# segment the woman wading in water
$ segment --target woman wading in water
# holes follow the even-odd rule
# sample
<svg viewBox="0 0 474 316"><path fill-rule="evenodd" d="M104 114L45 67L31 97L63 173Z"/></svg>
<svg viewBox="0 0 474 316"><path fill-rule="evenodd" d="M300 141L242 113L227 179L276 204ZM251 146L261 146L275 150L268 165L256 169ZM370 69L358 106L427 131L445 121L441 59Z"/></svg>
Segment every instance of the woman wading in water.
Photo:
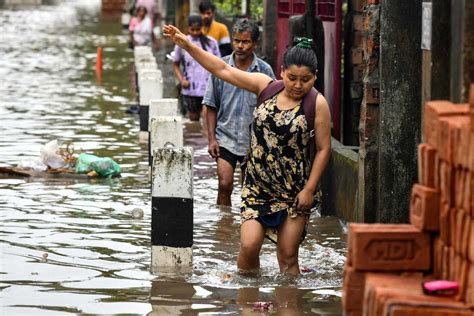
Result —
<svg viewBox="0 0 474 316"><path fill-rule="evenodd" d="M312 47L311 40L304 38L297 39L285 52L281 72L282 81L273 82L266 74L245 72L230 66L220 59L191 43L187 37L174 26L168 25L164 27L164 35L186 51L206 69L217 77L238 87L253 92L259 97L271 95L255 108L246 173L242 191L240 241L240 248L237 265L242 272L257 270L260 266L259 254L265 237L271 238L277 245L277 256L281 273L299 275L298 255L299 246L304 237L317 186L330 155L330 129L331 121L329 107L324 97L313 90L317 72L317 59ZM307 122L308 115L305 111L308 97L314 107L314 122ZM313 160L310 150L310 142L315 144L316 152ZM274 89L275 85L280 85L281 89L274 94L268 92ZM314 126L314 135L312 132L310 126Z"/></svg>

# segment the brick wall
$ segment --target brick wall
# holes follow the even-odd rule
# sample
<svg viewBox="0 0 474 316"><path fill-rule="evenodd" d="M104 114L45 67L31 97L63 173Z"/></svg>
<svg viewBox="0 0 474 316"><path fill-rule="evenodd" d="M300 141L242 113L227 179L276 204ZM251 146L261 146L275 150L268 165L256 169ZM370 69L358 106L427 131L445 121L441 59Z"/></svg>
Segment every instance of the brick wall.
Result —
<svg viewBox="0 0 474 316"><path fill-rule="evenodd" d="M474 315L474 122L474 85L470 85L470 104L453 104L447 101L430 101L425 104L423 132L426 142L419 145L418 164L418 182L412 188L409 210L411 224L349 224L347 264L344 272L343 305L346 315L385 316L433 316ZM458 283L459 289L449 295L427 295L422 291L422 282L436 279L453 280Z"/></svg>

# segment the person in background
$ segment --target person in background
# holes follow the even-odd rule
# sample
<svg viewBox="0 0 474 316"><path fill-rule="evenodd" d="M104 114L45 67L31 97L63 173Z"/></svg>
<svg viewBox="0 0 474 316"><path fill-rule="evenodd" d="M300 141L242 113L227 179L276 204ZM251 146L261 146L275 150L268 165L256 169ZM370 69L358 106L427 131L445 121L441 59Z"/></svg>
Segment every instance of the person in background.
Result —
<svg viewBox="0 0 474 316"><path fill-rule="evenodd" d="M181 101L183 106L187 112L188 116L191 121L199 121L201 113L203 97L207 86L209 74L204 68L191 57L188 53L178 46L175 46L174 53L173 68L175 75L180 83L181 89ZM190 42L220 58L220 54L217 42L213 38L206 36L202 33L203 24L200 15L191 15L188 19L188 29L189 35L187 35ZM181 70L180 64L182 64L183 70Z"/></svg>
<svg viewBox="0 0 474 316"><path fill-rule="evenodd" d="M298 259L300 243L304 240L306 229L314 202L318 184L329 160L331 149L331 118L328 104L324 96L313 89L317 74L317 58L313 48L312 40L307 38L296 38L284 53L281 71L282 81L275 81L266 74L244 71L232 66L194 45L173 25L165 25L163 30L165 36L184 49L209 72L221 79L257 95L263 95L265 99L254 111L250 147L242 192L240 238L240 249L236 265L242 273L257 272L260 267L260 253L265 237L270 237L271 232L275 232L276 253L281 273L296 276L300 273ZM312 105L315 115L308 122L304 108ZM314 144L317 153L313 158L310 151ZM272 90L275 86L279 87L278 91Z"/></svg>
<svg viewBox="0 0 474 316"><path fill-rule="evenodd" d="M199 9L204 25L203 29L203 33L208 36L212 37L218 42L220 51L222 56L226 56L232 53L232 49L230 37L229 32L226 25L223 24L214 20L215 9L215 5L210 1L204 1L199 4Z"/></svg>
<svg viewBox="0 0 474 316"><path fill-rule="evenodd" d="M208 130L208 152L217 162L218 188L217 205L231 206L231 196L233 189L234 174L236 163L240 163L241 169L243 169L243 160L248 150L250 141L249 136L249 127L252 122L252 114L255 108L256 102L255 94L239 88L211 75L203 102L207 109L205 113ZM259 36L258 26L253 22L247 19L241 19L236 22L232 28L233 46L234 50L232 54L223 58L224 62L238 69L249 72L262 72L274 80L275 77L271 67L254 53Z"/></svg>
<svg viewBox="0 0 474 316"><path fill-rule="evenodd" d="M144 6L147 10L147 15L150 19L152 22L153 26L155 26L157 18L158 18L158 12L156 4L156 0L136 0L135 6L137 7L140 6Z"/></svg>
<svg viewBox="0 0 474 316"><path fill-rule="evenodd" d="M146 7L142 6L137 6L135 16L131 20L129 26L129 33L130 41L132 48L135 46L151 46L152 42L152 34L153 30L152 23L151 19L147 15L147 11Z"/></svg>

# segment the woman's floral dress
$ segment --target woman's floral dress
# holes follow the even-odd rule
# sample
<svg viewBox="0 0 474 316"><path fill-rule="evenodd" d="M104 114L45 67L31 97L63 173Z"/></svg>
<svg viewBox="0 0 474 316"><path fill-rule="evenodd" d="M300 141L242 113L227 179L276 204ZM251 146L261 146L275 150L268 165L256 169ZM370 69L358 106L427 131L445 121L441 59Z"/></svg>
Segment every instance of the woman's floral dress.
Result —
<svg viewBox="0 0 474 316"><path fill-rule="evenodd" d="M277 106L277 95L266 101L255 109L253 125L251 133L251 142L244 184L242 190L241 217L242 222L262 216L287 210L289 217L293 218L299 215L309 218L309 211L306 213L296 212L295 197L303 188L309 176L310 170L308 158L308 143L310 139L306 118L301 103L288 110L280 110ZM265 236L276 243L276 229L267 228Z"/></svg>

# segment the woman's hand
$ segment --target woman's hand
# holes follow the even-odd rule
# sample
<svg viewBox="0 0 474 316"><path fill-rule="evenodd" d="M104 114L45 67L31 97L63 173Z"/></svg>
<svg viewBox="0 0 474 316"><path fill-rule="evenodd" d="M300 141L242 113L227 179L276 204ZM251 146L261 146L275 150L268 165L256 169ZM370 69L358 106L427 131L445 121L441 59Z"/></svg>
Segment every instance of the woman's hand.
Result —
<svg viewBox="0 0 474 316"><path fill-rule="evenodd" d="M181 87L184 88L188 88L190 85L188 80L187 79L183 79L180 83Z"/></svg>
<svg viewBox="0 0 474 316"><path fill-rule="evenodd" d="M179 29L174 26L170 25L165 25L163 28L163 35L166 37L170 38L175 44L184 49L186 49L189 44L189 40L188 39Z"/></svg>
<svg viewBox="0 0 474 316"><path fill-rule="evenodd" d="M309 211L311 208L313 204L313 200L314 198L312 190L306 189L305 188L299 192L296 198L296 209L300 211Z"/></svg>

